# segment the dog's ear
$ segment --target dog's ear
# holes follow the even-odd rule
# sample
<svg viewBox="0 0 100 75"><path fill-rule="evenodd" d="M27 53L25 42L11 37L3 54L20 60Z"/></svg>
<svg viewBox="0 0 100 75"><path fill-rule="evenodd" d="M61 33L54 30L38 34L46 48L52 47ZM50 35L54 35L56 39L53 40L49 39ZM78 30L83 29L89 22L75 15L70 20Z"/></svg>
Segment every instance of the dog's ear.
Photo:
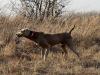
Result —
<svg viewBox="0 0 100 75"><path fill-rule="evenodd" d="M74 26L69 32L69 34L71 34L75 27L75 24Z"/></svg>
<svg viewBox="0 0 100 75"><path fill-rule="evenodd" d="M20 31L29 30L29 28L28 28L24 28Z"/></svg>

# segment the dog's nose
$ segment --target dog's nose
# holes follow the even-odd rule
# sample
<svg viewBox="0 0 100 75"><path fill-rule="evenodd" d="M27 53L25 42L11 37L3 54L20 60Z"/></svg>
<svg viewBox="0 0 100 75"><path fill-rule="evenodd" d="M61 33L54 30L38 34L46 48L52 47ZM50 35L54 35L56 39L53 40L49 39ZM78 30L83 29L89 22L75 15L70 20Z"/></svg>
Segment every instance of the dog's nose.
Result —
<svg viewBox="0 0 100 75"><path fill-rule="evenodd" d="M17 36L19 37L23 34L20 32L16 33Z"/></svg>
<svg viewBox="0 0 100 75"><path fill-rule="evenodd" d="M16 33L17 37L19 34L20 33Z"/></svg>

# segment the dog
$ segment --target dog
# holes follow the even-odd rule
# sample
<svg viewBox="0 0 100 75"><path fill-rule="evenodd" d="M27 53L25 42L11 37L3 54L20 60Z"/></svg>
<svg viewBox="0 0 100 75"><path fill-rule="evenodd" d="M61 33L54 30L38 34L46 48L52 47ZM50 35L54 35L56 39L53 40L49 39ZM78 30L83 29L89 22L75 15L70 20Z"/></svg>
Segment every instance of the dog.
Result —
<svg viewBox="0 0 100 75"><path fill-rule="evenodd" d="M41 47L42 47L41 55L44 60L45 60L48 54L51 47L58 44L61 44L62 49L64 54L67 55L67 51L66 46L72 51L79 57L79 54L75 51L76 49L75 48L71 34L75 27L75 25L67 34L67 32L55 34L47 34L43 32L38 32L27 29L23 29L20 31L16 33L17 37L24 37L33 41L39 45Z"/></svg>

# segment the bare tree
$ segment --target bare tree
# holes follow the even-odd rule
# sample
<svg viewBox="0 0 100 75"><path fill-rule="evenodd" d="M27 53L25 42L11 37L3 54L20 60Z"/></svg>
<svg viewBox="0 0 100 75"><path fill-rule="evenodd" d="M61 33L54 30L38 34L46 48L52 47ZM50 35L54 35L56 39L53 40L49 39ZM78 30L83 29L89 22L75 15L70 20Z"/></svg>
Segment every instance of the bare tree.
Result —
<svg viewBox="0 0 100 75"><path fill-rule="evenodd" d="M62 10L67 6L70 1L68 0L20 0L22 6L23 12L22 12L24 16L29 17L27 18L32 18L33 20L33 18L37 19L41 19L44 20L42 19L47 18L51 16L53 17L57 17L63 13Z"/></svg>

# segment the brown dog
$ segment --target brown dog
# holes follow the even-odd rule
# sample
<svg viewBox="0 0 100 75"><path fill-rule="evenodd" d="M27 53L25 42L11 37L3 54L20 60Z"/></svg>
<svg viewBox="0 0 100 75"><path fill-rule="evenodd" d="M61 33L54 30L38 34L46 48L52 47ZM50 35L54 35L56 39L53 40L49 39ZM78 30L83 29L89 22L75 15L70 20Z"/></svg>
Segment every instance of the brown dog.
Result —
<svg viewBox="0 0 100 75"><path fill-rule="evenodd" d="M25 37L35 42L43 48L42 53L43 54L41 54L45 61L46 56L47 58L48 53L48 49L49 49L53 46L57 44L61 44L63 46L61 46L63 50L63 51L65 54L66 56L67 52L66 47L67 45L70 49L71 50L79 57L78 53L75 51L75 49L72 39L71 33L74 29L76 27L74 26L70 31L69 33L64 32L66 33L51 34L46 34L42 32L38 32L32 31L28 29L23 29L16 34L18 37Z"/></svg>

